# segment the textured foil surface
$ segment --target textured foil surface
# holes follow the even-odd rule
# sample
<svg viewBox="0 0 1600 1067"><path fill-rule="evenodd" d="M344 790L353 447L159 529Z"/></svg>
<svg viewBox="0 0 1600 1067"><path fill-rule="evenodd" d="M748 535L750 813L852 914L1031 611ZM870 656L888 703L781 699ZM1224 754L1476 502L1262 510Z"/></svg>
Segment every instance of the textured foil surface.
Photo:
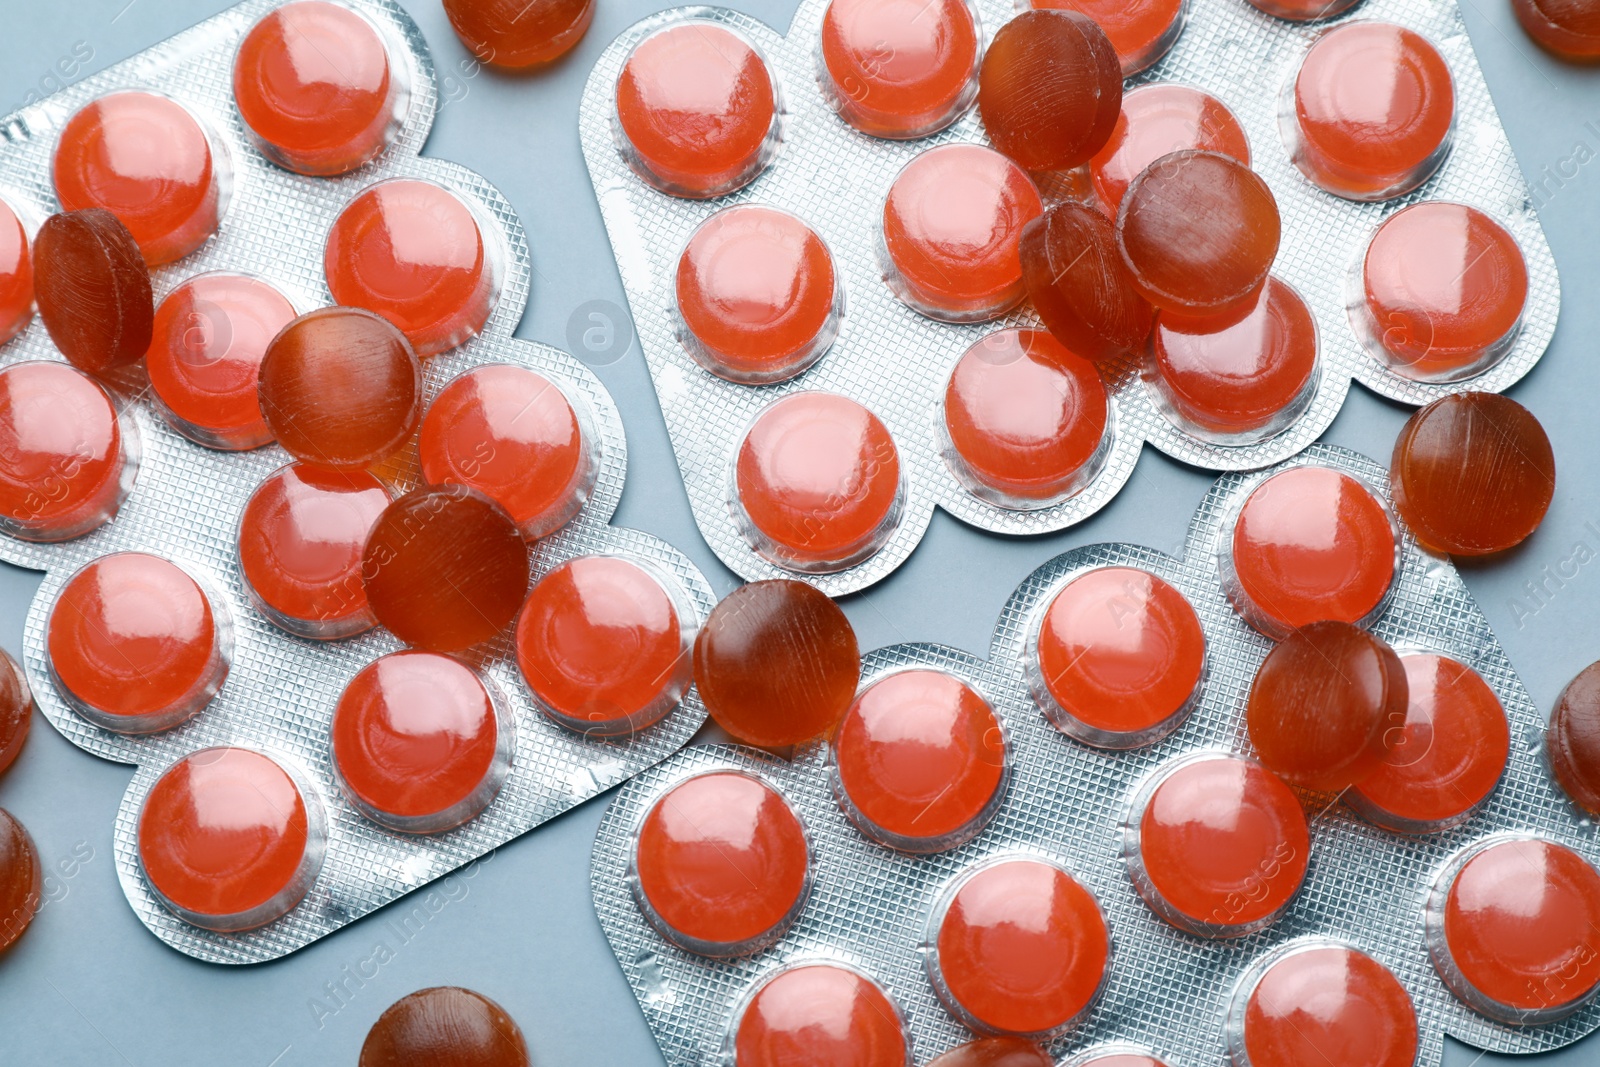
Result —
<svg viewBox="0 0 1600 1067"><path fill-rule="evenodd" d="M1320 382L1305 413L1276 436L1250 446L1219 446L1192 436L1170 422L1141 378L1141 355L1104 367L1117 432L1104 468L1079 494L1035 512L1009 510L982 501L962 486L939 455L937 406L951 367L975 341L998 328L1038 326L1030 306L988 323L957 326L926 319L895 299L881 277L875 256L884 199L894 178L910 159L935 144L986 141L975 109L937 135L914 141L885 141L861 134L835 115L818 84L816 51L827 0L803 0L786 37L749 16L720 8L684 7L649 17L620 35L595 66L583 97L579 126L584 153L699 528L727 566L752 581L788 573L751 550L729 509L727 474L744 429L758 411L788 392L823 389L853 397L883 418L897 442L909 485L904 516L886 546L866 560L838 573L800 576L832 596L867 588L898 567L917 545L936 506L975 527L1003 534L1037 534L1070 527L1105 507L1129 478L1145 441L1181 462L1216 471L1253 470L1284 460L1315 442L1335 418L1354 379L1382 396L1417 406L1462 388L1501 392L1524 376L1543 354L1555 330L1560 297L1556 267L1454 0L1367 0L1337 19L1304 25L1274 19L1241 0L1190 2L1187 26L1170 54L1127 86L1174 81L1205 90L1229 105L1250 139L1253 167L1275 192L1283 218L1282 247L1272 271L1299 291L1315 318L1320 340ZM1347 280L1378 223L1405 206L1432 199L1466 202L1488 214L1518 238L1530 272L1524 327L1504 359L1473 379L1452 385L1422 384L1395 375L1363 348L1346 312ZM1279 131L1279 94L1317 34L1353 19L1385 20L1413 28L1433 42L1450 64L1457 99L1453 146L1439 171L1417 191L1382 203L1350 202L1318 189L1294 166ZM848 302L837 341L813 366L789 382L760 387L732 384L701 368L672 335L672 284L678 256L696 226L715 211L742 202L786 209L808 222L831 247ZM781 90L784 141L774 163L742 191L707 202L674 198L646 186L625 164L611 131L615 86L626 56L651 31L689 17L723 22L763 50ZM1015 13L1010 0L975 0L985 40Z"/></svg>
<svg viewBox="0 0 1600 1067"><path fill-rule="evenodd" d="M116 816L115 857L123 891L142 922L167 944L201 960L242 965L280 957L449 872L665 758L688 741L704 721L705 711L693 689L661 724L613 742L581 737L554 724L539 711L517 671L508 634L473 654L473 663L508 697L518 741L504 789L483 814L454 831L420 838L389 833L361 816L340 794L333 777L328 737L334 704L349 679L375 658L403 646L384 629L329 643L297 639L274 627L251 606L237 562L236 529L242 506L264 477L290 460L278 445L240 453L207 450L172 431L152 407L141 369L111 382L117 404L137 425L144 452L135 487L114 521L75 541L37 545L0 537L0 558L47 573L25 622L23 659L41 711L72 743L102 758L139 765ZM509 201L484 178L456 164L420 156L438 101L433 67L420 30L393 0L348 0L395 40L390 62L409 66L413 101L399 140L372 163L339 179L303 177L272 166L251 144L231 97L232 61L240 39L279 0L249 0L129 60L0 120L0 194L42 217L56 210L49 163L59 129L77 108L110 91L134 86L166 93L202 116L219 136L234 168L232 198L217 234L197 252L153 273L157 299L194 274L223 269L252 273L280 286L302 312L333 302L323 277L322 251L328 227L349 201L376 181L403 176L432 180L460 194L479 216L487 247L499 244L504 289L482 333L459 348L424 361L426 401L465 370L485 363L513 363L543 373L592 415L601 451L596 484L584 508L567 526L531 549L535 580L571 557L602 552L648 561L679 585L699 624L715 601L709 585L688 557L651 535L607 525L619 502L626 470L626 440L617 408L594 373L568 353L511 337L529 297L531 267L526 235ZM186 753L217 744L256 747L304 771L328 811L329 835L323 870L305 900L285 917L256 931L225 936L187 925L158 903L138 865L135 827L140 804L162 772ZM70 574L94 558L130 548L170 557L220 591L234 622L232 670L215 700L190 722L163 734L135 738L105 732L71 710L50 678L44 633L51 605ZM61 358L37 317L24 333L0 349L0 364ZM402 492L420 476L413 444L390 483Z"/></svg>
<svg viewBox="0 0 1600 1067"><path fill-rule="evenodd" d="M1272 642L1248 627L1228 604L1218 579L1217 548L1231 531L1226 517L1267 473L1222 475L1193 517L1182 559L1130 544L1102 544L1073 549L1027 576L1001 612L986 659L935 644L901 644L865 656L862 685L910 666L947 670L990 699L1007 732L1011 763L1010 792L996 817L975 840L951 852L922 858L894 852L864 838L842 814L830 790L830 749L820 744L803 748L791 762L736 746L691 747L622 787L600 826L592 858L591 881L597 915L668 1063L675 1067L723 1067L721 1042L735 1006L751 985L788 962L821 957L848 962L881 982L905 1014L918 1065L971 1037L934 997L919 949L927 916L941 890L968 867L992 855L1023 850L1056 858L1096 894L1109 922L1115 952L1106 987L1080 1027L1048 1046L1057 1057L1110 1043L1143 1044L1181 1067L1222 1067L1228 1062L1224 1029L1230 997L1252 964L1277 946L1312 935L1339 939L1376 957L1404 983L1418 1011L1421 1067L1439 1063L1445 1033L1484 1050L1523 1054L1565 1046L1600 1027L1600 1000L1558 1024L1517 1028L1491 1022L1458 1003L1434 971L1424 941L1423 908L1430 886L1455 852L1503 831L1537 832L1600 864L1600 840L1551 781L1542 748L1544 721L1452 564L1406 541L1392 599L1372 629L1396 647L1442 652L1474 668L1495 692L1509 717L1512 743L1508 769L1479 814L1455 830L1413 839L1369 826L1334 795L1301 793L1311 826L1310 871L1286 915L1264 931L1236 941L1208 941L1179 931L1160 920L1134 890L1121 852L1120 820L1143 782L1175 758L1206 749L1252 754L1242 715L1250 682ZM688 775L719 766L759 772L785 794L808 828L816 855L813 894L795 925L775 946L753 956L721 963L671 947L644 921L626 881L634 828L657 797ZM1185 725L1153 747L1119 753L1088 748L1054 730L1030 695L1024 666L1028 637L1060 587L1084 570L1109 565L1143 567L1177 586L1197 610L1207 641L1207 670L1199 702ZM1325 465L1357 475L1386 495L1386 474L1380 464L1347 450L1319 444L1272 470L1303 464Z"/></svg>

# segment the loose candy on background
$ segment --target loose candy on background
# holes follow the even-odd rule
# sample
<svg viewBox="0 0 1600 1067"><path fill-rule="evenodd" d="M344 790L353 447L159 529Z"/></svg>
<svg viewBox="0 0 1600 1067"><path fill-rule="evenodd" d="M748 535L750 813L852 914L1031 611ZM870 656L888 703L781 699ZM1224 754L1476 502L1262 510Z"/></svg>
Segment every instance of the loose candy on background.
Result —
<svg viewBox="0 0 1600 1067"><path fill-rule="evenodd" d="M1510 549L1530 536L1543 520L1553 498L1556 482L1555 461L1550 441L1535 416L1515 401L1502 395L1471 392L1446 396L1412 414L1398 436L1391 461L1391 489L1397 511L1421 544L1437 552L1466 556L1485 555Z"/></svg>
<svg viewBox="0 0 1600 1067"><path fill-rule="evenodd" d="M1130 184L1154 161L1174 151L1203 150L1229 155L1247 166L1252 162L1249 141L1236 116L1221 100L1200 90L1176 83L1156 82L1137 87L1124 96L1116 126L1104 147L1090 160L1089 167L1096 194L1108 213L1114 217Z"/></svg>
<svg viewBox="0 0 1600 1067"><path fill-rule="evenodd" d="M4 809L0 807L0 916L4 916L4 921L0 921L0 955L4 954L28 929L43 901L43 872L35 843L23 825Z"/></svg>
<svg viewBox="0 0 1600 1067"><path fill-rule="evenodd" d="M14 208L4 200L0 198L0 344L4 344L23 330L31 321L34 308L34 287L31 242L27 227Z"/></svg>
<svg viewBox="0 0 1600 1067"><path fill-rule="evenodd" d="M164 298L155 311L152 341L145 355L146 370L163 416L178 432L202 445L233 451L253 449L274 440L262 414L259 399L260 366L274 337L297 316L293 304L273 285L248 275L209 271L186 280Z"/></svg>
<svg viewBox="0 0 1600 1067"><path fill-rule="evenodd" d="M1436 171L1449 149L1455 113L1455 91L1448 64L1428 40L1412 30L1390 23L1360 20L1339 26L1318 37L1304 58L1290 91L1287 86L1282 127L1294 163L1313 183L1334 194L1361 201L1389 199L1421 186Z"/></svg>
<svg viewBox="0 0 1600 1067"><path fill-rule="evenodd" d="M416 489L388 505L369 533L360 564L367 600L378 621L408 645L437 652L459 652L493 639L512 622L527 593L531 569L526 546L510 514L488 497L468 487L451 485Z"/></svg>
<svg viewBox="0 0 1600 1067"><path fill-rule="evenodd" d="M1071 169L1087 162L1110 138L1122 101L1122 68L1113 44L1093 18L1074 12L1054 10L1026 10L999 28L985 51L979 78L978 108L991 143L1030 172Z"/></svg>
<svg viewBox="0 0 1600 1067"><path fill-rule="evenodd" d="M1545 741L1545 751L1554 780L1578 808L1592 816L1600 816L1600 664L1592 664L1576 676L1561 693L1548 726Z"/></svg>
<svg viewBox="0 0 1600 1067"><path fill-rule="evenodd" d="M4 774L18 757L30 731L34 704L31 688L22 667L7 653L0 649L0 775Z"/></svg>
<svg viewBox="0 0 1600 1067"><path fill-rule="evenodd" d="M997 1036L978 1039L950 1050L930 1061L927 1067L1054 1067L1054 1060L1036 1044L1026 1039L1009 1036Z"/></svg>
<svg viewBox="0 0 1600 1067"><path fill-rule="evenodd" d="M597 0L444 0L444 9L456 34L471 53L485 64L509 70L524 70L554 61L572 50L583 37L593 20Z"/></svg>
<svg viewBox="0 0 1600 1067"><path fill-rule="evenodd" d="M441 1067L532 1067L524 1036L516 1023L498 1003L474 991L457 987L432 987L413 992L386 1008L369 1031L360 1052L359 1067L420 1067L425 1064Z"/></svg>
<svg viewBox="0 0 1600 1067"><path fill-rule="evenodd" d="M267 158L290 171L315 176L335 176L353 171L384 151L398 135L410 103L411 87L404 63L391 54L382 32L355 9L322 0L296 0L264 15L245 35L233 63L233 94L250 139Z"/></svg>
<svg viewBox="0 0 1600 1067"><path fill-rule="evenodd" d="M401 331L380 316L357 308L337 306L320 309L296 318L273 339L260 367L259 390L261 413L277 441L298 460L339 470L360 470L394 455L409 439L422 417L422 371L414 350Z"/></svg>
<svg viewBox="0 0 1600 1067"><path fill-rule="evenodd" d="M63 125L52 162L54 189L64 212L100 207L112 213L130 232L151 267L172 262L198 249L216 231L230 194L231 162L214 150L209 133L190 109L168 96L145 91L119 91L100 97L80 109Z"/></svg>
<svg viewBox="0 0 1600 1067"><path fill-rule="evenodd" d="M780 1067L800 1063L828 1064L832 1067L903 1067L911 1053L899 1010L879 984L859 971L831 962L807 962L787 967L768 977L739 1010L737 1020L726 1041L728 1060L734 1067Z"/></svg>
<svg viewBox="0 0 1600 1067"><path fill-rule="evenodd" d="M975 15L966 0L936 0L931 5L914 0L831 0L823 17L819 43L819 80L828 102L845 122L870 135L894 139L909 139L930 135L957 120L968 108L977 94L981 39Z"/></svg>
<svg viewBox="0 0 1600 1067"><path fill-rule="evenodd" d="M137 361L151 345L155 309L148 267L128 229L110 212L96 207L50 216L40 228L33 245L33 278L39 313L56 347L73 365L88 373L103 373Z"/></svg>
<svg viewBox="0 0 1600 1067"><path fill-rule="evenodd" d="M1572 62L1589 63L1600 60L1600 8L1591 0L1512 0L1512 8L1520 24L1532 39L1552 54Z"/></svg>
<svg viewBox="0 0 1600 1067"><path fill-rule="evenodd" d="M1118 56L1124 78L1133 76L1158 62L1173 46L1182 32L1186 19L1187 0L1031 0L1032 8L1073 11L1093 19L1110 40Z"/></svg>
<svg viewBox="0 0 1600 1067"><path fill-rule="evenodd" d="M1250 739L1262 763L1292 783L1314 790L1338 792L1362 781L1390 758L1406 732L1410 688L1404 664L1387 642L1347 622L1325 621L1305 625L1287 635L1263 660L1250 687L1246 715Z"/></svg>
<svg viewBox="0 0 1600 1067"><path fill-rule="evenodd" d="M1025 225L1018 248L1026 291L1044 325L1058 341L1083 358L1096 361L1117 359L1142 346L1150 334L1155 313L1134 283L1118 251L1113 224L1099 210L1073 202L1062 201Z"/></svg>

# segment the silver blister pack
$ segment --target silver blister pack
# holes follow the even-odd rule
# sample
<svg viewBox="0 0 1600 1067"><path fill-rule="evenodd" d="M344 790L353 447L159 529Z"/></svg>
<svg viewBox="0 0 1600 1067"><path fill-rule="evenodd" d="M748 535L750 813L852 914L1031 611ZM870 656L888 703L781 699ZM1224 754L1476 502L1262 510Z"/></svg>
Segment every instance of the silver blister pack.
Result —
<svg viewBox="0 0 1600 1067"><path fill-rule="evenodd" d="M1546 349L1555 329L1560 297L1556 267L1454 0L1367 0L1333 21L1307 24L1279 21L1238 0L1190 2L1187 25L1170 54L1127 86L1171 81L1201 89L1221 99L1236 115L1251 141L1252 166L1275 192L1283 217L1283 243L1272 271L1305 297L1320 336L1319 384L1304 414L1275 436L1254 445L1218 446L1184 432L1165 416L1141 373L1141 355L1101 368L1111 394L1111 451L1099 473L1073 497L1037 510L1011 510L983 501L963 487L939 454L938 405L950 369L969 346L993 330L1039 324L1029 306L991 322L958 326L926 319L897 300L882 278L876 254L885 195L904 164L933 145L986 141L975 109L935 136L913 141L880 140L859 133L833 113L819 85L815 54L827 0L804 0L786 37L748 16L719 8L682 8L652 16L623 33L597 62L584 94L579 126L584 153L697 521L709 545L732 570L751 580L789 573L751 549L729 508L728 473L741 436L757 412L791 391L829 390L857 400L885 421L898 446L907 483L904 512L887 543L872 556L841 571L804 577L831 596L857 591L882 579L910 556L936 506L977 528L1019 536L1069 528L1104 507L1130 477L1144 442L1185 463L1217 471L1258 469L1298 453L1319 437L1335 419L1353 380L1402 403L1421 405L1459 388L1503 391L1528 372ZM1377 225L1395 211L1423 200L1461 201L1485 212L1515 236L1528 263L1529 291L1522 330L1504 359L1464 384L1424 384L1394 374L1363 348L1347 311L1348 281ZM1279 94L1317 34L1353 19L1386 20L1415 30L1439 47L1455 78L1456 112L1453 146L1439 171L1416 192L1380 203L1356 203L1321 191L1295 168L1279 131ZM673 335L673 279L679 254L694 229L715 211L744 202L792 211L816 230L832 250L847 301L837 341L814 365L786 383L757 387L727 382L699 366ZM645 185L624 161L613 132L615 86L630 50L653 31L688 18L722 22L762 50L780 88L782 144L770 166L739 192L710 201L675 198ZM980 30L987 39L1014 14L1009 0L977 0Z"/></svg>
<svg viewBox="0 0 1600 1067"><path fill-rule="evenodd" d="M688 741L704 721L704 708L692 690L662 723L614 742L582 737L555 725L540 711L518 673L507 634L472 654L472 664L505 695L516 724L516 747L509 776L489 809L459 829L432 836L396 835L363 818L339 793L330 763L329 726L336 699L358 669L402 645L382 629L338 642L300 640L276 628L251 606L237 560L236 531L242 505L263 478L288 460L277 445L246 452L211 451L178 436L152 408L143 382L125 374L111 384L143 444L136 484L114 521L78 539L52 545L0 539L0 557L47 573L24 624L24 663L42 712L74 744L102 758L138 765L116 818L115 853L120 882L139 919L167 944L198 959L235 965L282 957L484 854L668 756ZM250 0L118 65L0 121L0 185L6 197L43 217L56 209L49 164L57 134L72 112L108 91L135 86L166 93L206 119L233 161L233 195L218 233L196 253L152 273L157 299L189 276L220 269L244 270L280 285L303 311L332 302L323 274L322 249L329 225L351 199L376 181L401 176L427 178L460 194L481 219L486 245L498 244L504 268L501 296L482 333L457 349L424 361L425 400L470 367L504 362L536 370L558 385L591 419L601 456L594 488L576 519L531 548L535 579L576 555L607 554L639 559L680 587L690 634L715 602L708 583L688 558L653 536L607 524L619 502L626 470L626 440L617 408L594 373L568 353L511 337L530 294L530 254L521 222L504 196L482 177L450 162L418 156L438 104L433 67L421 33L398 4L381 0L350 1L402 46L390 61L410 65L411 109L397 141L374 162L340 179L302 177L271 165L250 143L231 97L232 60L241 38L279 0ZM179 757L216 744L261 749L300 772L327 811L327 848L320 874L304 901L278 921L245 934L217 934L189 925L161 906L141 870L136 847L137 811L158 776ZM197 717L171 731L138 738L105 732L73 711L51 679L45 629L51 606L70 575L86 562L129 548L173 559L217 592L233 624L232 668L220 693ZM61 358L38 318L0 352L0 362ZM393 486L403 492L419 480L414 447Z"/></svg>
<svg viewBox="0 0 1600 1067"><path fill-rule="evenodd" d="M1424 940L1424 904L1436 876L1461 849L1494 833L1535 832L1600 862L1594 830L1552 783L1542 750L1544 720L1451 563L1419 549L1407 535L1391 599L1372 629L1395 646L1443 653L1473 667L1492 688L1510 720L1511 750L1506 774L1475 817L1455 830L1419 837L1393 836L1363 821L1334 795L1301 793L1311 828L1309 875L1284 916L1263 931L1237 940L1204 940L1165 924L1135 891L1122 852L1121 823L1133 797L1159 768L1189 753L1218 750L1250 754L1242 710L1253 675L1273 643L1242 622L1221 590L1217 558L1231 511L1269 474L1294 465L1325 465L1357 476L1387 494L1382 466L1353 452L1320 444L1266 473L1222 475L1193 517L1182 559L1126 543L1084 546L1050 560L1023 581L1000 615L987 659L942 646L903 643L864 657L862 686L909 666L955 674L990 701L1008 737L1010 781L1004 805L977 838L954 851L921 857L886 849L860 834L835 802L828 745L805 746L789 761L738 746L691 747L622 787L600 826L592 858L591 885L598 917L668 1063L676 1067L727 1067L722 1047L733 1011L755 982L791 962L821 958L846 962L877 980L902 1010L918 1065L971 1037L935 997L920 949L928 916L940 892L961 872L994 855L1022 851L1058 860L1095 894L1109 924L1114 952L1106 985L1079 1027L1046 1046L1055 1057L1116 1044L1139 1044L1181 1067L1218 1067L1228 1062L1224 1026L1233 992L1252 964L1280 945L1310 937L1333 938L1374 956L1401 980L1418 1011L1420 1065L1438 1064L1446 1032L1480 1049L1520 1054L1565 1046L1600 1027L1600 1000L1551 1025L1512 1027L1490 1022L1455 999L1434 971ZM628 880L636 829L655 799L685 777L712 768L740 768L762 775L792 803L812 840L815 879L805 910L779 943L753 956L723 961L697 956L670 945L643 918ZM1025 678L1028 642L1055 593L1077 574L1109 564L1145 568L1186 595L1198 614L1207 644L1205 681L1191 716L1174 734L1148 748L1119 752L1092 749L1065 736L1046 722Z"/></svg>

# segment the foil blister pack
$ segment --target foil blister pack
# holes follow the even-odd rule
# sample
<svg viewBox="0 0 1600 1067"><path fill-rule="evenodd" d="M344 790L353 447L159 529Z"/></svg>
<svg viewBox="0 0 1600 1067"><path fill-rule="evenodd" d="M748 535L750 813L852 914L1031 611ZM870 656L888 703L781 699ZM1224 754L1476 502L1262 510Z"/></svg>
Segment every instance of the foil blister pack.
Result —
<svg viewBox="0 0 1600 1067"><path fill-rule="evenodd" d="M1137 816L1144 798L1183 768L1255 755L1244 721L1246 699L1259 666L1275 644L1244 622L1223 590L1218 558L1240 505L1267 477L1299 467L1328 468L1356 477L1385 497L1385 472L1370 459L1332 446L1316 445L1273 469L1219 477L1192 520L1182 559L1134 545L1106 544L1076 548L1044 564L1020 585L1002 611L987 659L942 646L904 643L867 654L857 702L877 684L917 671L938 671L964 682L994 709L1004 752L1003 802L968 842L921 855L869 839L856 810L846 814L847 761L827 742L801 748L789 760L739 746L691 747L623 786L601 824L591 861L596 913L666 1059L674 1067L731 1067L742 1012L771 978L815 962L839 964L876 982L903 1021L911 1048L904 1060L920 1064L972 1037L950 1003L951 976L929 963L943 953L941 908L952 889L1012 858L1039 859L1062 870L1093 895L1109 930L1109 964L1097 993L1077 1018L1037 1034L1053 1058L1076 1064L1119 1047L1138 1047L1175 1067L1263 1062L1230 1057L1248 987L1266 965L1334 941L1372 957L1398 979L1415 1009L1417 1064L1439 1063L1445 1033L1487 1051L1526 1053L1566 1046L1600 1026L1600 1006L1591 995L1557 1022L1530 1010L1508 1025L1478 1014L1450 992L1430 958L1437 883L1477 846L1526 834L1557 842L1594 864L1600 857L1592 827L1552 784L1542 749L1544 721L1453 566L1405 539L1392 591L1371 629L1397 649L1439 653L1471 668L1493 692L1509 721L1510 757L1499 782L1463 824L1438 832L1403 836L1378 829L1338 794L1296 791L1288 806L1304 814L1310 856L1294 847L1271 856L1256 885L1209 917L1230 928L1186 932L1162 919L1136 888L1130 856L1159 859ZM1082 743L1052 725L1053 711L1034 695L1042 621L1062 590L1079 578L1119 567L1140 569L1168 582L1192 605L1204 634L1205 662L1192 704L1167 736L1124 751ZM810 851L809 894L778 936L709 955L687 951L642 910L660 893L642 882L643 864L660 862L642 829L687 780L727 770L761 779L785 799L805 829ZM1308 871L1278 911L1248 911L1270 893L1280 867ZM1315 1017L1284 1005L1275 1014L1305 1026ZM978 1032L1033 1030L979 1018ZM1343 979L1311 984L1333 1004ZM1214 788L1190 804L1204 806L1220 795ZM900 1062L889 1055L851 1062ZM695 817L686 801L678 817Z"/></svg>
<svg viewBox="0 0 1600 1067"><path fill-rule="evenodd" d="M500 364L535 373L566 398L583 433L588 474L564 511L528 548L535 583L580 556L630 561L670 599L681 639L682 676L646 724L618 731L557 723L558 711L533 696L507 631L446 661L464 677L477 676L498 725L493 765L473 803L484 810L452 829L401 824L401 834L362 814L330 754L331 722L342 692L364 667L404 646L390 631L370 627L340 640L307 640L272 624L242 568L240 516L259 485L290 459L277 444L243 451L212 450L185 438L156 403L142 364L104 378L128 444L130 490L113 520L73 539L49 543L0 538L0 557L47 573L25 623L23 660L41 711L66 738L97 757L138 765L115 820L115 854L119 880L139 919L169 946L204 961L244 965L284 956L482 855L664 758L687 742L704 720L704 709L687 683L687 649L715 596L690 559L651 535L610 525L626 476L626 437L616 406L592 371L566 352L512 338L530 293L531 259L521 222L505 197L482 177L450 162L419 156L439 102L432 64L420 31L397 3L359 0L346 5L380 33L401 93L400 118L378 158L339 177L310 177L279 168L258 149L234 102L232 74L241 39L280 2L250 0L0 122L0 195L35 223L57 209L51 157L68 117L108 93L135 88L165 95L199 118L231 180L217 232L196 251L152 272L157 302L194 276L220 271L242 272L278 287L301 314L332 303L323 251L334 221L364 190L391 179L418 179L439 186L467 207L481 234L494 307L473 337L422 362L422 402L429 405L450 382L471 369ZM173 562L204 591L214 629L211 670L193 717L160 732L111 732L92 721L61 680L68 666L52 658L52 612L79 569L129 551ZM289 890L306 894L281 917L240 933L260 911L205 929L179 918L183 902L155 891L140 844L140 814L160 778L180 763L198 772L233 758L207 755L216 748L265 752L298 787L304 810L295 813L308 844ZM33 360L64 366L42 322L37 318L0 351L6 369ZM376 469L392 499L422 481L415 437ZM209 333L227 322L202 308L190 327ZM307 515L306 536L316 539L317 515Z"/></svg>
<svg viewBox="0 0 1600 1067"><path fill-rule="evenodd" d="M1253 443L1225 444L1174 419L1142 351L1099 366L1110 400L1102 446L1083 461L1082 476L1051 497L1009 501L973 481L951 444L941 400L958 359L1001 330L1041 328L1029 304L986 322L939 322L916 312L886 285L883 225L885 198L903 167L936 146L987 143L975 109L938 133L915 140L878 139L861 133L837 115L829 99L846 104L818 56L827 0L801 3L787 36L743 14L712 7L684 7L649 17L620 36L599 60L586 88L579 122L584 153L700 530L722 560L747 579L799 574L832 596L861 590L895 569L914 550L935 506L980 529L1023 536L1071 527L1104 506L1130 477L1145 442L1180 461L1216 471L1259 469L1302 451L1332 423L1353 380L1388 398L1420 406L1458 387L1500 392L1527 373L1551 341L1560 302L1557 271L1453 0L1369 0L1322 22L1281 22L1241 0L1187 5L1186 24L1169 54L1127 81L1128 90L1169 82L1204 90L1230 108L1249 140L1250 164L1275 193L1283 219L1282 245L1271 273L1302 297L1314 322L1320 350L1309 389L1283 411L1294 417ZM1444 58L1454 82L1454 124L1440 168L1416 190L1371 203L1335 196L1312 183L1291 159L1293 99L1283 100L1313 42L1354 22L1393 22L1428 39ZM1491 365L1454 384L1403 377L1373 352L1391 323L1376 328L1367 317L1360 266L1378 224L1406 208L1429 200L1469 204L1512 235L1526 263L1528 286L1524 315ZM741 204L777 209L807 224L833 254L837 317L785 379L711 372L679 305L674 279L691 237L713 214ZM679 25L732 31L765 59L778 105L769 136L755 158L756 176L733 192L703 200L659 191L672 183L646 177L618 117L618 79L640 43ZM758 416L789 396L821 391L849 398L878 418L897 451L899 496L874 537L819 564L786 554L737 499L736 455ZM1044 202L1095 197L1085 172L1035 174ZM989 39L1015 12L1002 0L975 3L980 38ZM863 482L885 463L868 457Z"/></svg>

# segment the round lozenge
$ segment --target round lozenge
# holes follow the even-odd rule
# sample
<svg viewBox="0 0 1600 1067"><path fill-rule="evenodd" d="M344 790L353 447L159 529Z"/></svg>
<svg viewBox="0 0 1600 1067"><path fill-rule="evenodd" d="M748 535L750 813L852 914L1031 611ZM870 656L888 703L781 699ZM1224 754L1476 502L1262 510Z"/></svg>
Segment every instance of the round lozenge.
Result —
<svg viewBox="0 0 1600 1067"><path fill-rule="evenodd" d="M388 1007L369 1030L359 1056L360 1067L532 1067L524 1036L516 1023L500 1005L477 992L458 987L431 987L409 994Z"/></svg>

